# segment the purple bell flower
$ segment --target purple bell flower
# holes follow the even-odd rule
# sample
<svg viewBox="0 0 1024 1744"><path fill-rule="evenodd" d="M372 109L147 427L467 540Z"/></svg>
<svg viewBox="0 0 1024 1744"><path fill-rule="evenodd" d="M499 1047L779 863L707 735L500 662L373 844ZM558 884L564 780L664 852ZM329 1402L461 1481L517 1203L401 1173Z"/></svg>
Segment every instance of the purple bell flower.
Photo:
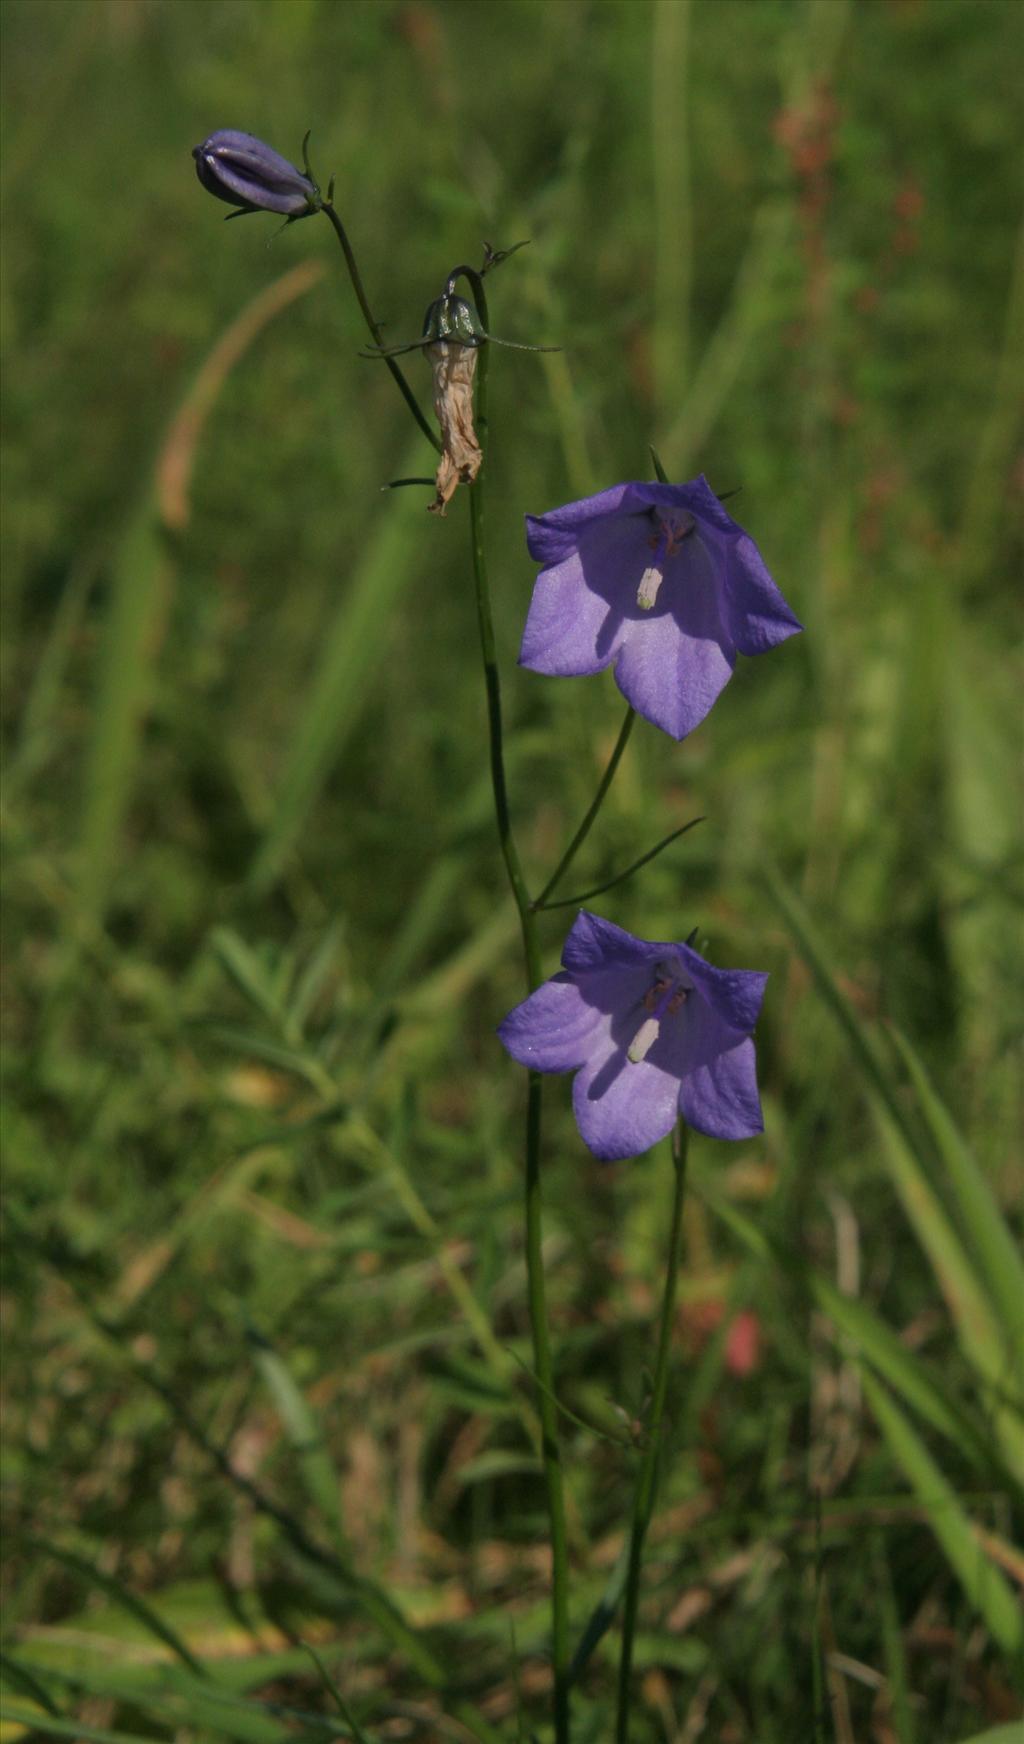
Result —
<svg viewBox="0 0 1024 1744"><path fill-rule="evenodd" d="M634 709L675 738L682 739L704 719L733 672L737 653L754 656L802 629L773 581L754 542L730 516L702 476L686 485L628 482L526 521L529 553L544 566L535 584L519 657L520 665L552 676L590 675L614 663L616 683Z"/></svg>
<svg viewBox="0 0 1024 1744"><path fill-rule="evenodd" d="M497 1031L508 1052L524 1066L543 1073L575 1072L572 1103L581 1135L595 1157L610 1161L638 1155L669 1133L680 1115L697 1131L722 1139L745 1139L763 1130L751 1033L760 1012L767 974L714 968L686 944L647 942L583 909L565 941L562 972L543 984L508 1015Z"/></svg>
<svg viewBox="0 0 1024 1744"><path fill-rule="evenodd" d="M214 196L245 212L263 210L295 218L316 208L320 193L313 180L261 140L248 133L228 129L215 132L193 150L198 177L204 188Z"/></svg>

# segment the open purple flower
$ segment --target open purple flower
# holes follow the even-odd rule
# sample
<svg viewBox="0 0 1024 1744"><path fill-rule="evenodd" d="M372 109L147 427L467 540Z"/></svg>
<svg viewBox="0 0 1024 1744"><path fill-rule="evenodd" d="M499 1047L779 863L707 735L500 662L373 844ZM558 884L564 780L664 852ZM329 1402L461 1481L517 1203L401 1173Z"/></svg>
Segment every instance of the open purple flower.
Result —
<svg viewBox="0 0 1024 1744"><path fill-rule="evenodd" d="M605 1161L639 1155L670 1132L680 1113L694 1130L723 1139L743 1139L763 1130L751 1034L761 1009L767 974L716 969L686 944L645 941L583 909L565 941L562 972L546 982L506 1017L497 1032L508 1052L527 1068L546 1073L575 1072L572 1101L579 1130L590 1151Z"/></svg>
<svg viewBox="0 0 1024 1744"><path fill-rule="evenodd" d="M702 476L686 485L628 482L526 521L529 553L544 565L535 585L520 652L520 664L551 676L595 674L614 662L616 683L635 710L679 740L703 720L732 674L737 653L754 656L802 629L773 581L754 542L730 516Z"/></svg>
<svg viewBox="0 0 1024 1744"><path fill-rule="evenodd" d="M241 131L226 129L215 132L193 151L199 181L211 194L244 212L264 210L295 218L315 209L318 199L318 189L310 178L257 137Z"/></svg>

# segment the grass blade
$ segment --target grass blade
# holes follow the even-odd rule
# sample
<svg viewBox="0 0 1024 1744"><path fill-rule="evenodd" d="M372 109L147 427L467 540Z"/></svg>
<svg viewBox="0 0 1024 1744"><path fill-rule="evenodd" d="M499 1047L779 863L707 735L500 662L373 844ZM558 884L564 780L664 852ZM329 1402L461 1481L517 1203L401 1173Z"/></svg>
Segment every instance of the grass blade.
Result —
<svg viewBox="0 0 1024 1744"><path fill-rule="evenodd" d="M996 1390L1005 1387L1012 1367L996 1315L985 1288L929 1179L934 1160L921 1154L921 1142L902 1105L890 1073L873 1038L835 983L823 946L801 904L774 874L765 874L767 886L781 912L814 979L817 990L844 1033L866 1081L887 1154L890 1172L906 1213L930 1261L951 1312L964 1353L978 1371ZM1023 1454L1016 1462L1024 1470Z"/></svg>
<svg viewBox="0 0 1024 1744"><path fill-rule="evenodd" d="M305 1486L319 1513L328 1524L338 1544L343 1546L345 1537L341 1512L339 1479L326 1448L319 1422L287 1366L267 1339L255 1329L250 1329L247 1336L254 1353L256 1362L273 1400L289 1440L297 1455Z"/></svg>
<svg viewBox="0 0 1024 1744"><path fill-rule="evenodd" d="M196 1676L204 1678L208 1675L206 1669L172 1627L146 1602L115 1578L94 1566L88 1559L65 1547L40 1537L33 1537L23 1541L43 1554L52 1558L100 1589L132 1615L150 1634L158 1639Z"/></svg>
<svg viewBox="0 0 1024 1744"><path fill-rule="evenodd" d="M987 1180L967 1148L947 1108L937 1094L911 1042L893 1025L889 1031L913 1084L926 1125L941 1158L956 1200L961 1221L982 1267L987 1286L1003 1322L1011 1355L1015 1356L1018 1376L1024 1363L1024 1262Z"/></svg>
<svg viewBox="0 0 1024 1744"><path fill-rule="evenodd" d="M1024 1646L1024 1617L1010 1586L983 1553L969 1519L961 1507L957 1495L886 1388L865 1367L861 1370L864 1390L886 1442L928 1515L931 1527L970 1602L980 1614L995 1641L1008 1653L1019 1654Z"/></svg>
<svg viewBox="0 0 1024 1744"><path fill-rule="evenodd" d="M39 1709L25 1708L3 1701L0 1705L0 1723L24 1728L29 1733L86 1740L88 1744L153 1744L152 1734L143 1735L112 1731L89 1726L76 1719L63 1719L49 1714Z"/></svg>
<svg viewBox="0 0 1024 1744"><path fill-rule="evenodd" d="M378 521L361 563L355 568L332 624L326 631L322 657L310 683L308 700L296 724L280 778L275 805L251 874L256 889L265 889L272 884L355 725L389 641L393 613L399 599L416 579L422 542L415 535L422 532L423 504L417 495L409 502L409 493L397 493ZM422 454L420 437L409 451L405 471L415 467Z"/></svg>
<svg viewBox="0 0 1024 1744"><path fill-rule="evenodd" d="M92 732L83 779L84 798L79 831L79 895L86 919L101 917L118 857L122 824L131 795L138 751L176 570L167 534L181 532L189 518L188 488L201 431L229 373L268 322L321 277L321 267L294 269L251 300L211 352L172 420L156 461L153 477L129 519L114 558L110 602L99 661Z"/></svg>
<svg viewBox="0 0 1024 1744"><path fill-rule="evenodd" d="M772 1262L784 1276L798 1281L838 1329L927 1423L963 1452L979 1472L991 1476L993 1467L991 1443L981 1435L967 1412L940 1386L927 1367L864 1301L844 1295L824 1274L805 1264L796 1253L770 1242L758 1225L717 1193L705 1180L698 1180L698 1192L755 1256Z"/></svg>

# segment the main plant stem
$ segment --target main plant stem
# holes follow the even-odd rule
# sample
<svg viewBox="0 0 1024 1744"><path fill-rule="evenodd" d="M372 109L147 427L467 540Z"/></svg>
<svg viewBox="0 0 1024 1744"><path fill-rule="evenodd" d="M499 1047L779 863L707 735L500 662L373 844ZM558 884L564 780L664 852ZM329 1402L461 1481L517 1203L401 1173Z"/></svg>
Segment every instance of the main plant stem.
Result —
<svg viewBox="0 0 1024 1744"><path fill-rule="evenodd" d="M675 1178L666 1275L660 1317L658 1344L650 1414L646 1426L647 1438L634 1499L624 1604L618 1688L616 1744L629 1744L629 1717L633 1646L636 1628L643 1544L653 1512L657 1483L661 1429L667 1390L669 1360L679 1264L688 1141L688 1128L681 1120L671 1142Z"/></svg>
<svg viewBox="0 0 1024 1744"><path fill-rule="evenodd" d="M542 1436L542 1461L547 1498L552 1556L552 1655L556 1744L570 1744L569 1688L568 1563L566 1514L544 1275L540 1151L542 1108L542 1079L532 1071L528 1079L526 1138L525 1235L529 1309ZM486 689L492 785L499 840L506 870L519 915L528 988L531 992L542 979L535 917L512 831L504 763L500 685L484 543L484 464L470 488L472 548L480 642ZM478 362L476 395L477 435L486 456L487 431L486 402L487 346L482 346ZM485 330L489 325L485 296L479 275L468 273Z"/></svg>

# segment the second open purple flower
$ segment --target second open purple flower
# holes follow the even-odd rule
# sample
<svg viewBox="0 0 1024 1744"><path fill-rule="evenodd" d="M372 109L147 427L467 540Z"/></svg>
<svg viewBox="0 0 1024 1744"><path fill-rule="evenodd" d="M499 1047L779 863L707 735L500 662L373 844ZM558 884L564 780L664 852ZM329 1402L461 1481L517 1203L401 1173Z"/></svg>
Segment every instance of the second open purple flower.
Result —
<svg viewBox="0 0 1024 1744"><path fill-rule="evenodd" d="M573 1103L580 1134L592 1152L601 1159L614 1160L640 1154L669 1133L680 1115L697 1131L722 1139L748 1138L763 1130L751 1033L760 1010L768 975L754 971L717 969L686 944L646 941L583 909L568 935L562 955L563 971L544 983L506 1017L497 1032L508 1052L520 1063L538 1072L574 1072Z"/></svg>
<svg viewBox="0 0 1024 1744"><path fill-rule="evenodd" d="M753 540L730 516L703 477L680 486L630 481L526 521L529 553L544 565L536 582L522 642L519 664L541 673L563 676L594 674L613 663L619 689L640 714L679 740L705 718L733 671L737 654L760 654L803 628L773 581Z"/></svg>

